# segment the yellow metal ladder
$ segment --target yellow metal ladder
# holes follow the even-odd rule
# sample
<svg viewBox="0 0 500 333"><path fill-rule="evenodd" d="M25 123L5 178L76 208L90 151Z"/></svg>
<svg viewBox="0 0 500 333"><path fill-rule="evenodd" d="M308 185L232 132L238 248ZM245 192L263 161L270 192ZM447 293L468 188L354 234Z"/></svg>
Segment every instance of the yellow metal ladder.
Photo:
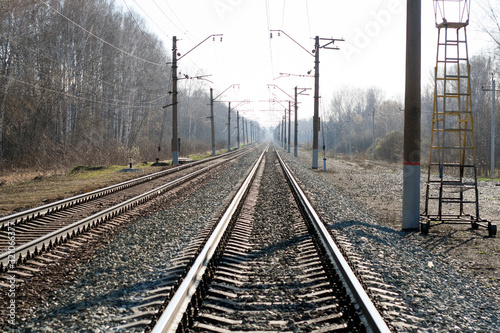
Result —
<svg viewBox="0 0 500 333"><path fill-rule="evenodd" d="M451 23L445 21L437 25L438 31L438 42L435 72L435 84L430 153L426 191L425 210L422 215L428 220L441 222L472 223L473 228L477 227L477 222L481 221L479 217L479 212L474 131L470 86L470 68L468 54L466 26L469 22L459 23ZM422 232L428 230L428 224L422 226Z"/></svg>

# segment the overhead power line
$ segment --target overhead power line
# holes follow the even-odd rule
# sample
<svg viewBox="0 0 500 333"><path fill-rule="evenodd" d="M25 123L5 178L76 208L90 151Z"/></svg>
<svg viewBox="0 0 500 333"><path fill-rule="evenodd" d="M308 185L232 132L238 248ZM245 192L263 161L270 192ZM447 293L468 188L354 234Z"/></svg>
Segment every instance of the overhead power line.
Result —
<svg viewBox="0 0 500 333"><path fill-rule="evenodd" d="M179 28L163 11L162 9L162 11L169 21L180 31L186 31L182 33L186 36L186 37L192 41L193 41L187 33L188 33L188 30L184 25L170 5L167 0L164 1L174 16L179 22L182 25L183 29ZM161 11L161 8L157 5L155 0L152 1L160 8Z"/></svg>
<svg viewBox="0 0 500 333"><path fill-rule="evenodd" d="M156 23L156 21L151 18L151 17L144 8L140 5L138 1L134 0L133 0L136 6L139 7L144 14L149 20L153 24L157 27L159 31L161 31L166 37L170 39L171 37L163 30L161 26Z"/></svg>

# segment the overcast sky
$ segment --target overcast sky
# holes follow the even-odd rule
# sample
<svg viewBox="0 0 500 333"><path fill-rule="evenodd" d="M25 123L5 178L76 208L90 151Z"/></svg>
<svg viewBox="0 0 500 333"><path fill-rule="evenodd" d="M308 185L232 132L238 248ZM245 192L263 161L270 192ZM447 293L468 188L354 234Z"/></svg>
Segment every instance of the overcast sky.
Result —
<svg viewBox="0 0 500 333"><path fill-rule="evenodd" d="M118 4L126 4L143 17L151 32L157 33L170 51L173 35L178 37L178 52L182 55L211 34L223 34L223 42L210 40L200 45L179 62L179 71L191 75L210 75L211 82L206 82L207 93L212 86L215 96L233 84L239 84L239 89L229 89L221 99L228 100L252 100L250 104L238 107L247 117L258 120L266 126L281 118L279 113L260 110L278 109L283 111L283 106L259 101L272 99L285 100L290 98L278 89L267 86L276 85L292 96L294 86L313 88L315 79L306 76L308 71L314 72L314 57L301 47L313 51L314 37L346 39L335 43L341 50L320 49L320 78L321 108L326 109L335 90L345 86L364 88L375 86L385 91L387 98L397 98L402 101L404 96L406 5L406 0L364 0L350 1L326 0L117 0ZM435 64L437 31L432 0L422 0L422 81L426 83ZM477 54L485 47L486 36L480 33L472 13L468 33L470 55ZM311 90L310 96L300 96L299 118L312 117L313 95ZM274 33L271 40L269 30L282 30L296 41L300 46L285 35ZM472 2L472 11L477 10Z"/></svg>

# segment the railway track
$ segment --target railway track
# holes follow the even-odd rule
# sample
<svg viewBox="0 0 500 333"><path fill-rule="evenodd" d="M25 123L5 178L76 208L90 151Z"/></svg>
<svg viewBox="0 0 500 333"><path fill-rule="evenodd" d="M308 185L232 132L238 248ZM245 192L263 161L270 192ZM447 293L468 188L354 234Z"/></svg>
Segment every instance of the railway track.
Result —
<svg viewBox="0 0 500 333"><path fill-rule="evenodd" d="M157 269L146 268L151 278L128 284L136 290L127 291L125 286L117 288L125 293L108 292L103 300L99 291L95 294L99 300L93 299L89 293L73 287L62 292L76 298L66 310L47 304L47 313L31 324L23 323L23 327L49 327L55 323L60 329L69 323L62 313L87 313L94 320L90 323L85 320L70 329L82 328L134 332L174 332L289 331L389 331L386 324L334 243L331 234L323 225L282 161L273 150L266 148L238 189L233 191L234 199L228 198L211 220L200 225L190 240L172 253L166 263L157 262ZM370 294L373 300L373 289L379 290L384 297L377 299L377 306L392 309L398 306L395 294L388 292L386 287L379 283L371 286ZM124 264L131 255L122 253L118 264L107 267L97 263L98 270L108 276L108 269L126 272ZM39 257L50 262L60 254L57 249ZM77 239L66 242L64 247L79 247ZM95 230L106 233L106 224ZM348 240L342 239L343 246L348 246ZM247 156L246 169L252 158ZM245 172L240 167L239 178ZM22 282L23 274L16 279ZM189 199L184 206L189 207Z"/></svg>
<svg viewBox="0 0 500 333"><path fill-rule="evenodd" d="M159 211L128 225L104 247L70 271L71 275L60 279L57 265L49 265L50 274L29 278L16 289L19 331L36 331L46 329L55 332L80 331L161 332L222 332L365 331L372 332L426 330L430 324L424 317L415 313L398 282L392 285L380 263L364 252L373 245L370 238L362 246L337 223L337 216L325 213L324 219L331 229L325 228L292 177L287 180L278 157L269 149L262 155L261 164L250 167L261 153L256 150L209 179L187 196L183 195L168 209ZM79 247L78 241L72 240L42 256L48 263L68 247ZM52 279L57 281L49 293L39 286ZM335 212L339 203L336 197L327 202ZM108 227L102 226L88 233L107 233ZM243 181L245 170L253 169L253 174ZM312 186L308 195L312 198L319 198ZM235 184L244 182L250 187L244 190ZM0 308L0 319L5 317L5 306ZM25 303L25 295L40 295L29 298ZM294 195L290 190L290 183L296 190ZM231 190L240 200L232 199ZM418 286L413 293L421 296ZM117 219L126 219L127 212Z"/></svg>
<svg viewBox="0 0 500 333"><path fill-rule="evenodd" d="M240 156L247 152L243 151L235 151L192 163L168 169L118 184L35 208L22 212L0 218L0 272L13 270L16 266L52 247L104 223L123 213L173 189L206 172ZM14 271L23 277L31 274Z"/></svg>
<svg viewBox="0 0 500 333"><path fill-rule="evenodd" d="M122 323L116 330L133 331L172 332L176 331L193 332L270 331L274 332L313 331L319 332L340 331L359 331L388 332L389 329L351 269L335 243L282 161L274 152L266 149L257 162L218 223L200 235L179 259L179 265L166 273L167 277L135 310L133 315L121 319Z"/></svg>

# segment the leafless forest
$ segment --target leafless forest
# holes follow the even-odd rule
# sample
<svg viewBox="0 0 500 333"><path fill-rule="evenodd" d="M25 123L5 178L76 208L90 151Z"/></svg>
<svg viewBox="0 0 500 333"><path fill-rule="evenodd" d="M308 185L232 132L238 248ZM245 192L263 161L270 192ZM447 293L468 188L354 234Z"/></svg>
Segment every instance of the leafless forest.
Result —
<svg viewBox="0 0 500 333"><path fill-rule="evenodd" d="M127 163L129 155L138 160L170 159L171 121L171 108L162 108L171 101L171 79L170 50L155 35L148 33L139 16L120 11L112 0L66 1L55 0L46 2L36 0L2 1L0 37L0 112L0 159L4 167L49 167L55 164L67 165L86 164ZM209 111L209 88L198 80L180 80L179 85L179 130L183 154L211 150ZM225 147L227 136L226 132L227 106L215 103L215 127L217 148Z"/></svg>
<svg viewBox="0 0 500 333"><path fill-rule="evenodd" d="M374 158L397 162L402 161L403 149L403 138L404 96L397 99L386 98L383 91L377 88L363 90L347 87L339 91L332 92L332 101L325 116L326 120L323 125L326 148L333 153L341 153L345 156L352 157L370 158L372 153L372 133L375 140ZM492 96L492 74L497 82L496 89L499 89L499 77L500 59L498 55L500 48L500 5L497 1L477 0L479 10L472 14L473 23L467 28L481 31L488 46L479 54L469 54L471 73L470 82L475 135L476 161L479 174L486 176L490 161ZM421 146L422 163L426 163L429 157L434 95L434 72L422 72ZM496 151L495 155L496 169L498 169L500 158L500 145L498 112L500 105L497 90L496 107L495 141ZM480 42L469 39L469 43Z"/></svg>
<svg viewBox="0 0 500 333"><path fill-rule="evenodd" d="M372 133L374 124L375 147L374 151L375 159L381 159L393 162L402 162L403 146L403 132L404 110L403 96L400 100L385 98L384 92L376 88L364 90L346 88L339 91L333 92L333 96L324 126L326 145L330 151L342 154L353 158L362 154L364 158L370 159L372 152ZM477 155L478 170L485 173L489 167L492 99L492 91L483 91L482 87L491 87L491 75L500 64L498 59L494 58L492 49L492 54L472 56L470 60L471 70L471 90L474 119L475 140ZM430 144L434 88L433 73L422 73L422 105L421 114L422 128L421 137L422 160L424 164L428 158ZM496 145L500 147L500 137L496 136ZM500 149L497 149L496 160L500 159ZM500 130L497 120L496 133ZM500 104L497 102L497 111Z"/></svg>
<svg viewBox="0 0 500 333"><path fill-rule="evenodd" d="M69 167L79 164L126 164L129 155L138 160L153 161L157 158L170 159L171 121L171 108L162 108L171 102L170 45L164 45L159 37L149 32L138 14L123 10L112 0L0 0L0 168L7 169L21 167L40 168L61 165ZM323 92L332 99L324 113L320 143L324 142L329 154L371 158L372 130L375 138L375 158L399 162L402 157L402 145L403 107L402 100L388 98L377 88L362 90L347 87L336 92ZM471 55L472 92L475 126L478 169L487 171L490 157L491 92L484 92L482 87L491 86L491 75L500 65L498 57L500 34L497 3L483 1L480 27L491 40L491 50L480 55ZM202 80L186 79L179 81L179 136L182 140L181 155L210 151L209 85ZM423 73L422 122L422 156L425 161L429 144L433 97L432 73ZM215 128L217 148L224 148L227 140L227 104L215 103ZM298 141L306 146L311 140L308 129L312 129L311 121L301 121ZM236 142L236 131L232 129L232 143ZM495 159L500 161L500 148ZM495 144L500 145L498 136Z"/></svg>

